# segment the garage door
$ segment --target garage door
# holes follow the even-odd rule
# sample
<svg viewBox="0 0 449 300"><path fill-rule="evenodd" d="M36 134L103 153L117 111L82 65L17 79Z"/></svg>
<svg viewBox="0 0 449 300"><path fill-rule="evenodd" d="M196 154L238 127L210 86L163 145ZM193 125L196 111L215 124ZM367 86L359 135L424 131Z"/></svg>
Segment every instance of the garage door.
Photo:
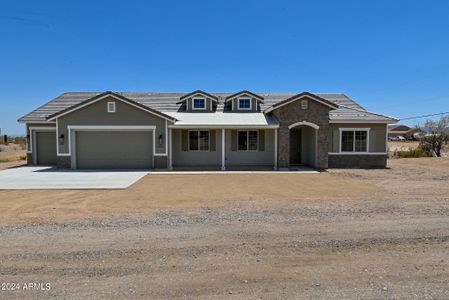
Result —
<svg viewBox="0 0 449 300"><path fill-rule="evenodd" d="M125 132L109 131L77 131L75 135L77 168L82 169L145 169L152 168L153 160L153 147L152 143L153 139L151 131L129 131Z"/></svg>
<svg viewBox="0 0 449 300"><path fill-rule="evenodd" d="M36 159L37 165L41 165L45 166L56 165L56 132L50 132L46 131L44 132L36 132L36 150L37 154Z"/></svg>

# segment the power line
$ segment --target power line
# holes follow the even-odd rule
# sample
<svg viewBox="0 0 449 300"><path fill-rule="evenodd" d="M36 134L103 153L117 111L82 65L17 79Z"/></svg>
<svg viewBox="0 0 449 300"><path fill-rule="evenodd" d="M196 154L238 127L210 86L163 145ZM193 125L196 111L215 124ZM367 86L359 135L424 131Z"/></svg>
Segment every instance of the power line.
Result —
<svg viewBox="0 0 449 300"><path fill-rule="evenodd" d="M439 113L424 115L410 117L404 118L399 119L402 121L405 120L409 120L422 118L435 116L449 114L449 112L443 112Z"/></svg>

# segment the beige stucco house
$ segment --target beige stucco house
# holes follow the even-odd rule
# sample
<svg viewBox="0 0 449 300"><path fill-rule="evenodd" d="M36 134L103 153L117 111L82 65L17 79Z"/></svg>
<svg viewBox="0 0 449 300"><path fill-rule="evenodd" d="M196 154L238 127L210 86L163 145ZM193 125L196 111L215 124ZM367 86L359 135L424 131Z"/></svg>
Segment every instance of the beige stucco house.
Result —
<svg viewBox="0 0 449 300"><path fill-rule="evenodd" d="M236 93L209 93L199 90L191 93L156 93L106 92L102 93L82 92L65 93L19 119L26 127L28 143L28 162L33 165L55 165L62 167L81 169L97 169L102 168L125 169L180 169L185 168L226 170L233 169L285 169L302 165L323 169L331 167L353 167L360 168L385 167L387 156L387 136L388 124L397 122L395 118L369 112L344 94L314 94L305 92L298 94L256 94L246 90Z"/></svg>

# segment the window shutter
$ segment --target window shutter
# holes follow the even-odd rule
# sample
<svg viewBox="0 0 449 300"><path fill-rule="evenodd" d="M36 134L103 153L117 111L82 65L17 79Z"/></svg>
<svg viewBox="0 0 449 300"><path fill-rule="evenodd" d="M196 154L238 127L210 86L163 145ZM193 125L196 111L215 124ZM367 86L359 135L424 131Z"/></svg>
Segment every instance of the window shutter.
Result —
<svg viewBox="0 0 449 300"><path fill-rule="evenodd" d="M182 130L182 151L188 151L188 130Z"/></svg>
<svg viewBox="0 0 449 300"><path fill-rule="evenodd" d="M259 146L259 151L265 151L265 130L260 130L258 131L259 139L259 143L258 148Z"/></svg>
<svg viewBox="0 0 449 300"><path fill-rule="evenodd" d="M216 130L210 130L209 133L210 150L211 151L216 151Z"/></svg>
<svg viewBox="0 0 449 300"><path fill-rule="evenodd" d="M236 130L232 130L231 133L231 151L237 151L237 143L238 145L237 136L237 132Z"/></svg>

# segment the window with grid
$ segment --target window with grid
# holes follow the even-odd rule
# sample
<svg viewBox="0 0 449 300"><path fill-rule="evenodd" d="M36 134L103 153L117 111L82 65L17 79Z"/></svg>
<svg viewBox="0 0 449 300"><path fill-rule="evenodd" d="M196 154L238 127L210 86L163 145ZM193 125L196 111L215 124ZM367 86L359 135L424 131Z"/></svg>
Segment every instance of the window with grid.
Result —
<svg viewBox="0 0 449 300"><path fill-rule="evenodd" d="M238 150L241 151L257 151L258 149L258 131L239 131L238 134Z"/></svg>
<svg viewBox="0 0 449 300"><path fill-rule="evenodd" d="M341 151L344 152L367 152L368 148L368 131L366 130L343 130L341 134Z"/></svg>
<svg viewBox="0 0 449 300"><path fill-rule="evenodd" d="M247 110L251 109L251 100L248 98L240 98L238 101L239 110L240 109Z"/></svg>
<svg viewBox="0 0 449 300"><path fill-rule="evenodd" d="M189 131L189 151L209 151L209 131Z"/></svg>
<svg viewBox="0 0 449 300"><path fill-rule="evenodd" d="M193 109L202 110L206 108L205 105L205 99L201 98L197 98L193 99Z"/></svg>

